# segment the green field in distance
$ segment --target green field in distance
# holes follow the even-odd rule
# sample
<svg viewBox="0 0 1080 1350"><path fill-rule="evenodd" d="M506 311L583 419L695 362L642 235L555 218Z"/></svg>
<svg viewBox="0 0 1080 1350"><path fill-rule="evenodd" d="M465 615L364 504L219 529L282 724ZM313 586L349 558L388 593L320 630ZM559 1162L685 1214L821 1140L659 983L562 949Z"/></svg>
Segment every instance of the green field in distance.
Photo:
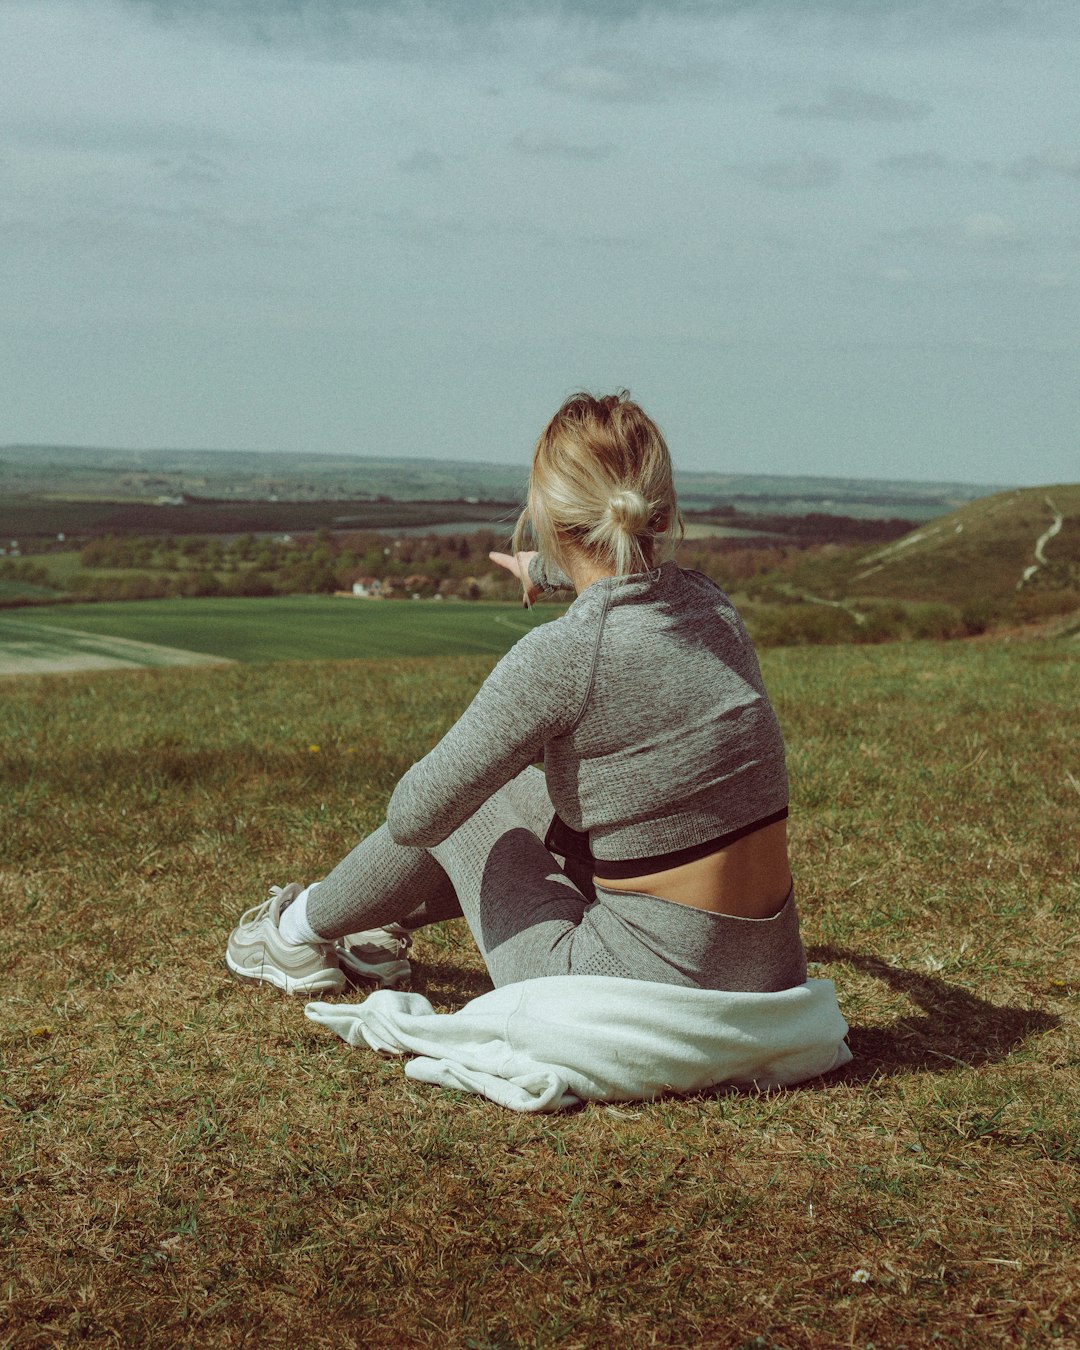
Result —
<svg viewBox="0 0 1080 1350"><path fill-rule="evenodd" d="M80 604L8 611L0 618L0 656L5 639L17 640L22 629L68 629L199 652L246 662L298 659L336 659L483 654L502 655L529 629L564 611L548 604L529 611L514 605L454 602L368 601L326 596L292 596L268 598L223 598Z"/></svg>

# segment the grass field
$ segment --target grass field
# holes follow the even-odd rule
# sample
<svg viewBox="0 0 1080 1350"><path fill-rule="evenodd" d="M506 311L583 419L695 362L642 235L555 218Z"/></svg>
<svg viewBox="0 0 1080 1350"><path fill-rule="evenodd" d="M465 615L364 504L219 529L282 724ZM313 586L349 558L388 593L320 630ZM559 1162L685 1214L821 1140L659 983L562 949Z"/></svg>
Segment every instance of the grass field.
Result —
<svg viewBox="0 0 1080 1350"><path fill-rule="evenodd" d="M270 882L318 876L380 818L396 778L452 721L491 664L491 656L225 666L8 681L4 686L0 956L5 971L0 1100L0 1345L578 1347L1075 1347L1080 1341L1078 1070L1080 768L1075 755L1080 667L1059 644L774 649L762 661L789 743L798 896L814 973L836 980L854 1061L832 1078L773 1095L719 1094L535 1119L405 1080L399 1064L350 1048L304 1019L300 1002L228 980L221 957L228 929ZM448 1010L489 986L460 922L419 936L413 986Z"/></svg>
<svg viewBox="0 0 1080 1350"><path fill-rule="evenodd" d="M46 609L0 611L0 662L6 643L23 642L31 632L39 642L47 639L59 653L65 648L64 630L132 640L247 662L289 659L333 659L476 654L501 655L531 627L563 611L547 604L526 612L520 605L472 604L461 602L372 602L325 596L148 601L50 606Z"/></svg>
<svg viewBox="0 0 1080 1350"><path fill-rule="evenodd" d="M7 600L19 598L50 599L55 594L50 588L36 584L12 580L0 579L0 603Z"/></svg>

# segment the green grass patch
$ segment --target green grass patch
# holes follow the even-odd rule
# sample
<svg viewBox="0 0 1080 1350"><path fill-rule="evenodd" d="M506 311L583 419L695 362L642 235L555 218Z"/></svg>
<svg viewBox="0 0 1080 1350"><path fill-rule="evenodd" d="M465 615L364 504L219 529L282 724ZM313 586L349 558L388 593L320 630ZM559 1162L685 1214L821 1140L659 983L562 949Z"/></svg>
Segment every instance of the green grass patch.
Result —
<svg viewBox="0 0 1080 1350"><path fill-rule="evenodd" d="M0 771L0 956L6 976L0 1039L0 1320L5 1344L527 1347L1070 1347L1080 1338L1077 1049L1080 795L1075 733L1080 667L1063 644L1037 643L773 649L761 660L789 744L795 881L813 973L835 979L855 1061L828 1080L768 1096L725 1093L535 1119L516 1117L482 1100L409 1083L398 1064L344 1044L304 1019L299 1001L229 981L221 958L228 929L271 882L318 877L381 819L394 782L458 715L491 665L491 655L141 671L7 682ZM489 985L461 922L418 936L413 986L449 1010Z"/></svg>
<svg viewBox="0 0 1080 1350"><path fill-rule="evenodd" d="M246 662L292 659L334 659L477 654L501 655L534 625L562 612L558 607L542 605L529 612L520 606L445 601L364 601L321 595L265 598L223 598L58 605L32 613L11 610L0 618L0 654L6 633L10 639L31 630L68 629L190 650Z"/></svg>
<svg viewBox="0 0 1080 1350"><path fill-rule="evenodd" d="M48 587L28 582L0 578L0 601L15 599L32 599L36 600L51 598L55 593Z"/></svg>

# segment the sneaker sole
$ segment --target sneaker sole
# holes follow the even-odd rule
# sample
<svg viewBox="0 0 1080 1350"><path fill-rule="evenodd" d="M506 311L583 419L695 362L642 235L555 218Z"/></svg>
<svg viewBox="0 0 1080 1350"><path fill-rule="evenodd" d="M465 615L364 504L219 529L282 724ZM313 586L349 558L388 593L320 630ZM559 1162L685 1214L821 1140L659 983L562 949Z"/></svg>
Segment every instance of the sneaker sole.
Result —
<svg viewBox="0 0 1080 1350"><path fill-rule="evenodd" d="M339 950L337 956L343 971L351 983L372 987L396 989L401 987L411 979L411 965L406 959L379 963L368 963L346 951Z"/></svg>
<svg viewBox="0 0 1080 1350"><path fill-rule="evenodd" d="M295 979L272 967L268 966L257 972L250 968L243 968L236 966L227 952L224 963L232 976L246 983L268 983L290 995L324 992L340 992L348 982L343 971L326 970L307 977Z"/></svg>

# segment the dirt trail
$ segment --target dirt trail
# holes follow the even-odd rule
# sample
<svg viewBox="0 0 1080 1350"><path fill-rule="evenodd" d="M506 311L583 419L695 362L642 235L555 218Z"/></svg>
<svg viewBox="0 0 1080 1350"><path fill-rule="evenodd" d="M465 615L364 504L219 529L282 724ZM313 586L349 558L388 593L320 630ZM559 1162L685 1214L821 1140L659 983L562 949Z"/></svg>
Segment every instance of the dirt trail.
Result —
<svg viewBox="0 0 1080 1350"><path fill-rule="evenodd" d="M1017 587L1019 591L1037 572L1040 566L1048 565L1044 550L1047 543L1059 533L1063 525L1064 518L1062 513L1058 511L1052 500L1047 496L1045 500L1048 507L1054 515L1054 520L1048 528L1036 541L1034 553L1037 562L1025 568Z"/></svg>
<svg viewBox="0 0 1080 1350"><path fill-rule="evenodd" d="M853 618L856 624L861 625L866 621L867 615L855 608L851 602L826 599L801 588L786 583L778 587L787 594L795 596L805 602L823 605L847 611Z"/></svg>

